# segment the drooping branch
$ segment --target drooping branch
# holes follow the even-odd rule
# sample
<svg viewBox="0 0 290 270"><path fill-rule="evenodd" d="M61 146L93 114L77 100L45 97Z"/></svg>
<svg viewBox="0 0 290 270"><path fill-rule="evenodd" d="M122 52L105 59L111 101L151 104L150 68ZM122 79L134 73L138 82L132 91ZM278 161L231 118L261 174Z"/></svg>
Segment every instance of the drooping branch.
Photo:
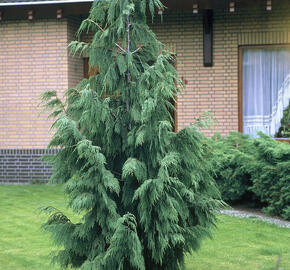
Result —
<svg viewBox="0 0 290 270"><path fill-rule="evenodd" d="M90 19L88 19L86 20L96 25L101 32L102 32L106 31L97 23ZM114 43L120 50L126 53L126 50L119 45L120 44Z"/></svg>
<svg viewBox="0 0 290 270"><path fill-rule="evenodd" d="M131 27L130 20L130 15L127 15L127 30L126 28L127 34L127 54L131 53L130 52L130 25ZM129 101L127 96L126 103L126 107L128 113L130 110L130 106ZM129 86L130 78L129 66L128 69L126 76L127 74L127 82Z"/></svg>
<svg viewBox="0 0 290 270"><path fill-rule="evenodd" d="M127 53L131 52L130 51L130 25L131 27L130 20L130 15L127 15L127 30L126 28L127 34Z"/></svg>
<svg viewBox="0 0 290 270"><path fill-rule="evenodd" d="M141 50L144 45L141 45L141 46L137 48L137 49L132 52L132 54L134 54Z"/></svg>

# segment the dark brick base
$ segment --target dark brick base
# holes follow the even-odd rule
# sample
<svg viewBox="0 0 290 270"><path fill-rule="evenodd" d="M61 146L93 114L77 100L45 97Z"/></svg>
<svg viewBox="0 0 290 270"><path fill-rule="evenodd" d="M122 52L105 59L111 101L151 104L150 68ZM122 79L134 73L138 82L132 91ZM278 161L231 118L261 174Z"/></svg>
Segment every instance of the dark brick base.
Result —
<svg viewBox="0 0 290 270"><path fill-rule="evenodd" d="M0 149L0 184L25 184L42 182L47 182L51 174L51 167L39 159L45 154L56 154L58 150L54 149Z"/></svg>

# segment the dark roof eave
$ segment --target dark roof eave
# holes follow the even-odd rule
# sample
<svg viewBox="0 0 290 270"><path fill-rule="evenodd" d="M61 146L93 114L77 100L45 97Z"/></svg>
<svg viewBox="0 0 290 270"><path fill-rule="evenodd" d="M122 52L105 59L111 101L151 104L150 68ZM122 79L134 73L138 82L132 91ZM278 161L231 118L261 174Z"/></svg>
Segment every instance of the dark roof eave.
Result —
<svg viewBox="0 0 290 270"><path fill-rule="evenodd" d="M61 4L79 3L85 3L92 2L95 0L49 0L45 1L30 1L16 2L4 3L0 3L0 7L3 6L9 7L10 6L17 6L36 5Z"/></svg>

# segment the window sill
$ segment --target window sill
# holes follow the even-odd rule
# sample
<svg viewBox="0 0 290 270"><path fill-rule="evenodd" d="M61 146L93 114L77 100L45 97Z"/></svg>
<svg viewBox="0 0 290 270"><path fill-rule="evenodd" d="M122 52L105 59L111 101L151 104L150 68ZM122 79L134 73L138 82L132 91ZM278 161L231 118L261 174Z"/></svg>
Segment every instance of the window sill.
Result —
<svg viewBox="0 0 290 270"><path fill-rule="evenodd" d="M290 143L290 138L272 138L278 141L283 142Z"/></svg>

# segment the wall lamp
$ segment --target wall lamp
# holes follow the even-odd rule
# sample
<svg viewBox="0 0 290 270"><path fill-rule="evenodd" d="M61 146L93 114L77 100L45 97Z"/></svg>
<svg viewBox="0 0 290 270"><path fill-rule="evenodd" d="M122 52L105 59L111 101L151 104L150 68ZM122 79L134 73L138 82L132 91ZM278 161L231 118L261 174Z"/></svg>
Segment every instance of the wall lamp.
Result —
<svg viewBox="0 0 290 270"><path fill-rule="evenodd" d="M232 0L229 4L229 10L231 13L235 12L235 2L233 1Z"/></svg>
<svg viewBox="0 0 290 270"><path fill-rule="evenodd" d="M58 19L62 19L63 15L63 13L62 9L57 9L56 14L56 18Z"/></svg>
<svg viewBox="0 0 290 270"><path fill-rule="evenodd" d="M198 12L198 4L193 4L193 14L197 14Z"/></svg>
<svg viewBox="0 0 290 270"><path fill-rule="evenodd" d="M33 10L29 10L28 13L28 20L33 20L34 18L34 11Z"/></svg>
<svg viewBox="0 0 290 270"><path fill-rule="evenodd" d="M271 0L267 0L266 3L266 9L267 11L271 11L272 9L272 1Z"/></svg>

